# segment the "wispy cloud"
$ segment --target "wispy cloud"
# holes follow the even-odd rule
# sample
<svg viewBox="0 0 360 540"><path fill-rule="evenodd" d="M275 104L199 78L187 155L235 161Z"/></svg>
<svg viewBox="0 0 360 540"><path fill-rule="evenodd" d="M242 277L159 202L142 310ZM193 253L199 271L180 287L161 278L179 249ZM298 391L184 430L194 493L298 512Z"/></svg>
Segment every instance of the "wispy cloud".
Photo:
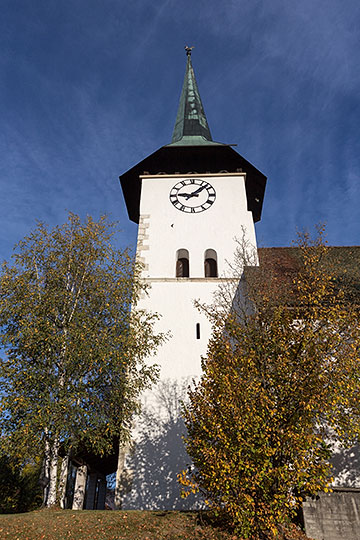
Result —
<svg viewBox="0 0 360 540"><path fill-rule="evenodd" d="M135 226L128 221L118 182L118 175L170 140L185 65L184 44L195 45L193 59L201 93L214 139L238 144L237 150L269 177L262 221L257 232L266 245L289 244L297 227L312 225L320 220L328 221L329 240L334 243L355 243L360 235L360 226L356 218L359 199L360 139L358 130L360 111L358 98L360 82L359 51L360 4L355 0L324 0L296 3L283 0L235 0L161 1L148 3L138 0L129 5L117 0L98 2L79 0L70 4L40 0L34 4L20 0L6 5L0 23L0 112L3 127L0 133L1 247L4 257L11 245L30 229L36 218L55 223L64 220L65 208L82 214L110 212L121 220L129 243L135 240Z"/></svg>

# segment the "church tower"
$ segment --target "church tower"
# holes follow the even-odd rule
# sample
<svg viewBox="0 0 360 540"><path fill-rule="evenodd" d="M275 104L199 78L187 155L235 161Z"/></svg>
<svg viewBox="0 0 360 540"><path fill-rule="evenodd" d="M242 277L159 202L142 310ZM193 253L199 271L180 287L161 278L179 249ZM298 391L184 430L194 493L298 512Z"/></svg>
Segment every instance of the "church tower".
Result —
<svg viewBox="0 0 360 540"><path fill-rule="evenodd" d="M160 383L171 392L171 386L201 376L201 356L205 356L211 330L207 317L194 306L195 299L211 304L213 295L228 270L226 261L232 261L236 245L235 238L240 238L245 230L247 241L256 248L254 223L260 219L266 181L266 177L234 150L231 145L213 141L200 96L191 60L191 48L186 48L187 58L186 71L171 143L164 146L122 175L120 179L130 219L138 224L137 259L143 263L142 277L150 286L149 295L142 299L140 307L161 314L156 330L170 333L169 339L159 350L152 362L160 365ZM179 491L176 485L176 474L187 464L174 457L174 452L183 455L181 437L175 434L165 457L154 455L160 451L153 448L154 458L159 458L159 465L151 464L152 456L133 458L130 475L133 488L126 496L125 508L156 508L169 509L181 507ZM163 478L151 478L147 474L154 475L154 467ZM146 498L138 493L153 493ZM154 493L154 482L160 486ZM159 405L158 418L163 414ZM149 404L153 398L147 397ZM167 441L169 435L163 434Z"/></svg>

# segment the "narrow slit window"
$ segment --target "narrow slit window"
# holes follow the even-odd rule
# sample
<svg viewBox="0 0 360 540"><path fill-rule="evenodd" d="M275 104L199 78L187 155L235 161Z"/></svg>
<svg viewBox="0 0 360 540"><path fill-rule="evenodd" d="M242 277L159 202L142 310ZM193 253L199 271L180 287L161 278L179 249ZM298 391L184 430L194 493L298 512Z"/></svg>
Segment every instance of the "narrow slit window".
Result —
<svg viewBox="0 0 360 540"><path fill-rule="evenodd" d="M176 269L176 277L189 277L189 254L188 250L184 249L181 249L177 251Z"/></svg>
<svg viewBox="0 0 360 540"><path fill-rule="evenodd" d="M196 339L200 339L200 323L196 323Z"/></svg>
<svg viewBox="0 0 360 540"><path fill-rule="evenodd" d="M211 249L209 249L205 251L204 262L204 273L206 278L218 277L217 259L217 255L215 250Z"/></svg>

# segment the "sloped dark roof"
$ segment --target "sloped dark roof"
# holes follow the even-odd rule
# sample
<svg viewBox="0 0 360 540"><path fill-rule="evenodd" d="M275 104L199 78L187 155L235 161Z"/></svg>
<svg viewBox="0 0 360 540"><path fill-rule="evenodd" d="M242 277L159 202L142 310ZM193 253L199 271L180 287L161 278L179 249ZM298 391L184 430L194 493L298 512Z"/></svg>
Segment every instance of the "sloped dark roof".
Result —
<svg viewBox="0 0 360 540"><path fill-rule="evenodd" d="M70 454L71 459L81 464L87 464L91 472L96 471L106 476L116 471L117 467L118 457L119 439L114 437L113 444L113 450L107 455L99 456L84 446L76 451ZM64 447L60 447L59 454L61 457L65 457L66 452Z"/></svg>
<svg viewBox="0 0 360 540"><path fill-rule="evenodd" d="M346 300L351 302L360 303L360 246L329 246L328 252L326 258L326 263L329 267L330 271L336 276L336 286L344 292ZM271 248L258 248L260 268L271 268L274 273L282 280L290 283L299 271L301 267L301 252L299 247L275 247Z"/></svg>
<svg viewBox="0 0 360 540"><path fill-rule="evenodd" d="M120 180L130 220L138 224L142 182L140 176L146 174L154 175L161 174L188 174L201 175L202 173L237 172L246 172L246 180L245 185L246 189L248 210L252 211L254 222L260 221L266 182L266 177L249 162L228 145L210 146L173 146L169 145L161 148L120 176Z"/></svg>

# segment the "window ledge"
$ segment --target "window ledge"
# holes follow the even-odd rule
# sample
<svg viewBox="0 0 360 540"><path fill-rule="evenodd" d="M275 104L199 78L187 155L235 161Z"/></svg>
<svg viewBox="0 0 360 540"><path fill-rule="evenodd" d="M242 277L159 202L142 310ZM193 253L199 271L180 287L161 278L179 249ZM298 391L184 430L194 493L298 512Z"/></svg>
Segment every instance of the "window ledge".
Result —
<svg viewBox="0 0 360 540"><path fill-rule="evenodd" d="M149 277L144 277L145 281L150 282L168 282L172 283L177 282L177 283L200 282L209 282L213 283L230 281L229 282L239 281L239 277L230 278L224 277L220 277L214 278L216 277L206 278L208 277L189 278L185 277L171 278Z"/></svg>

